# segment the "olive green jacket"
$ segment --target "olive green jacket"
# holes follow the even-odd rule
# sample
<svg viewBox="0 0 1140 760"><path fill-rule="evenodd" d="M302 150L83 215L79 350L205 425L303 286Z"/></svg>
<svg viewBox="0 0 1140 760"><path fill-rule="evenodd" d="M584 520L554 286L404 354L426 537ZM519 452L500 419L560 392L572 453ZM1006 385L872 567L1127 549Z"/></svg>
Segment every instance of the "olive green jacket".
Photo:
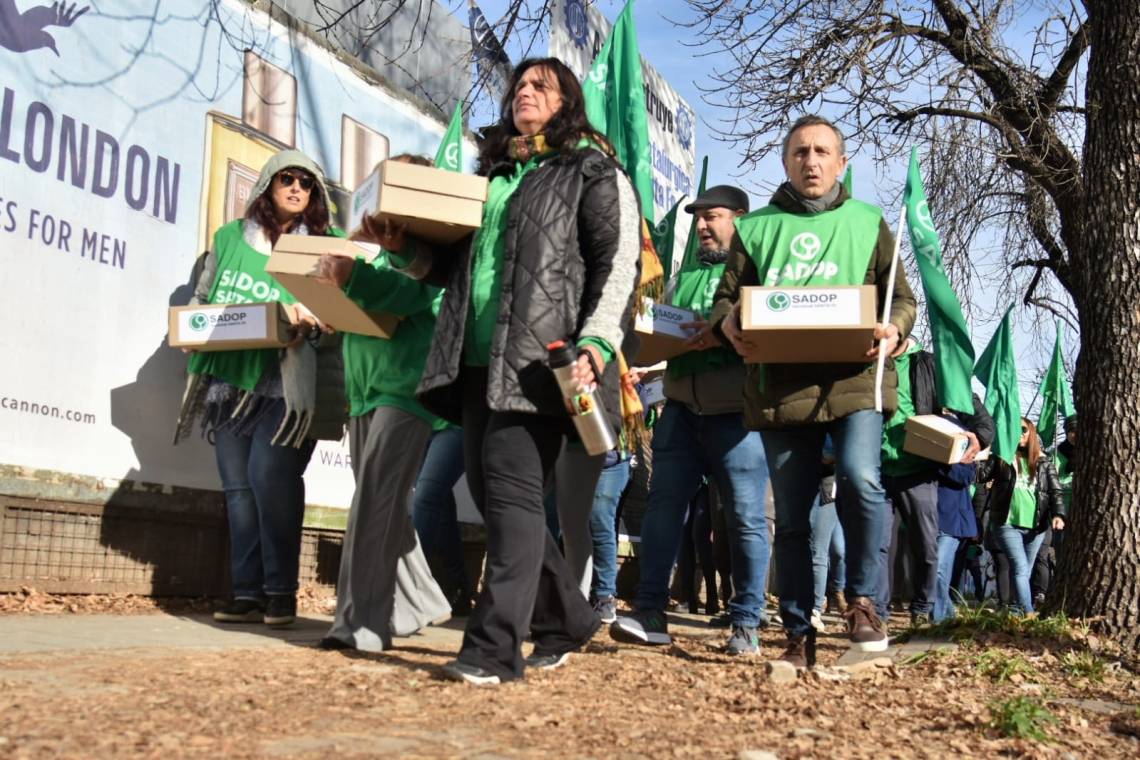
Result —
<svg viewBox="0 0 1140 760"><path fill-rule="evenodd" d="M859 411L874 408L875 362L864 364L746 364L745 398L745 425L751 430L830 422ZM739 300L741 287L761 285L754 263L737 234L733 241L725 270L715 297L711 320L715 334L726 345L731 345L721 330L721 323ZM886 223L880 220L878 240L863 283L877 286L877 314L885 300L895 239ZM899 329L901 342L909 335L916 317L916 303L900 261L896 274L889 321ZM883 411L888 418L897 406L897 378L893 360L888 358L883 383ZM776 192L769 203L789 213L810 213L784 184ZM843 187L829 210L837 207L851 197Z"/></svg>

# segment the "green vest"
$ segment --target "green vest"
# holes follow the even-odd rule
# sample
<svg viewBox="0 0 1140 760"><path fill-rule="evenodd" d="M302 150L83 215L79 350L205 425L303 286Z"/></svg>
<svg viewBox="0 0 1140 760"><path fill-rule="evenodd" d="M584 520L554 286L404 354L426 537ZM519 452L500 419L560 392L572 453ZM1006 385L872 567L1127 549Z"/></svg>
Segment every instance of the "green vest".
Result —
<svg viewBox="0 0 1140 760"><path fill-rule="evenodd" d="M838 208L818 213L793 214L771 205L740 218L736 222L739 235L757 269L760 282L765 286L847 286L862 285L878 240L881 212L877 207L849 198Z"/></svg>
<svg viewBox="0 0 1140 760"><path fill-rule="evenodd" d="M711 313L714 297L725 267L725 262L710 265L701 263L694 255L692 263L688 263L678 272L671 305L696 312L702 319L707 319ZM732 350L721 346L708 350L687 352L669 360L667 367L668 375L672 380L736 364L742 364L742 359Z"/></svg>
<svg viewBox="0 0 1140 760"><path fill-rule="evenodd" d="M297 300L264 269L269 256L252 248L244 239L242 218L220 227L214 235L213 251L217 258L217 271L208 299L209 304L281 302L287 304L295 304ZM191 374L209 375L246 391L253 390L266 370L278 363L279 348L194 353L189 357L188 370ZM334 230L332 235L343 236L339 231Z"/></svg>

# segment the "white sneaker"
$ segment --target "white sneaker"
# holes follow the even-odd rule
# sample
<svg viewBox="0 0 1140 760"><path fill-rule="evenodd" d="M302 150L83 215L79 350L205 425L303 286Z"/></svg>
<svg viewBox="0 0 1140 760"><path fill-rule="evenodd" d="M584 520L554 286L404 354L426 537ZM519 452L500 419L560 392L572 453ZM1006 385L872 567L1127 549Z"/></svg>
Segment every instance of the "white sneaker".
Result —
<svg viewBox="0 0 1140 760"><path fill-rule="evenodd" d="M821 616L821 612L814 608L811 613L810 622L811 627L820 632L826 632L826 626Z"/></svg>

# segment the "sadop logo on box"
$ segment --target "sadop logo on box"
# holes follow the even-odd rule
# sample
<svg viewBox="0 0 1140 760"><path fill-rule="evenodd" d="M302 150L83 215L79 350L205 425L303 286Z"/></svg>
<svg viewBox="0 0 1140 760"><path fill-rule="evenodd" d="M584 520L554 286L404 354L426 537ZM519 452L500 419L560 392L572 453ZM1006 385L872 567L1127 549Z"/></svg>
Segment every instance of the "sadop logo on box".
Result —
<svg viewBox="0 0 1140 760"><path fill-rule="evenodd" d="M200 313L194 313L189 320L189 325L192 330L201 332L209 327L209 320L206 314Z"/></svg>
<svg viewBox="0 0 1140 760"><path fill-rule="evenodd" d="M787 310L791 304L791 300L787 294L783 292L774 292L769 295L767 299L766 304L769 310L779 312Z"/></svg>

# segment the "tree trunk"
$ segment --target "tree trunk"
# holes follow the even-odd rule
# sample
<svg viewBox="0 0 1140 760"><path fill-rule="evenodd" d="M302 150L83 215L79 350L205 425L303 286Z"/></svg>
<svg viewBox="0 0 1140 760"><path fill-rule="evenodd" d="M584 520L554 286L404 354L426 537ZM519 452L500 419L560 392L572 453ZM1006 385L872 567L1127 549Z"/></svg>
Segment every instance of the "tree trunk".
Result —
<svg viewBox="0 0 1140 760"><path fill-rule="evenodd" d="M1051 604L1062 604L1070 615L1099 619L1097 626L1131 652L1140 651L1140 468L1137 455L1140 447L1140 85L1140 3L1115 0L1086 0L1091 31L1084 158L1086 209L1084 243L1073 265L1073 295L1080 314L1081 346L1076 375L1079 424L1074 495L1057 590Z"/></svg>

